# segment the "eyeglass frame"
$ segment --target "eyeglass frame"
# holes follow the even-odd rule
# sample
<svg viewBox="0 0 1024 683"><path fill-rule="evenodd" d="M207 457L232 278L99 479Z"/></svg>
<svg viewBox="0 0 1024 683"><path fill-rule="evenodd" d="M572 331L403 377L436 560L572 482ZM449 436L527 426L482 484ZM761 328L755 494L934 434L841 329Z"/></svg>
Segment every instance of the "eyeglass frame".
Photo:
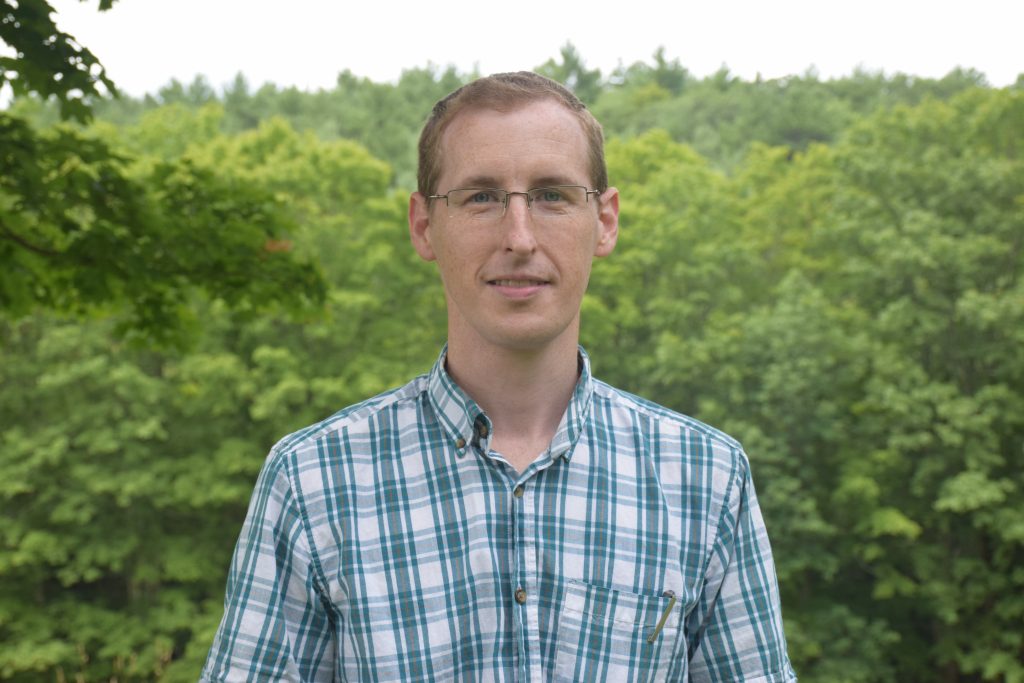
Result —
<svg viewBox="0 0 1024 683"><path fill-rule="evenodd" d="M585 203L589 205L589 198L592 194L598 196L602 194L600 190L592 190L583 185L565 184L567 185L553 185L531 188L524 191L509 191L502 188L474 187L448 189L447 193L443 194L427 195L426 200L444 199L447 207L451 209L448 199L449 193L472 190L481 191L493 191L505 193L502 211L497 220L502 219L507 212L513 195L522 195L526 200L528 210L532 210L533 199L530 198L530 193L548 189L581 188L585 191Z"/></svg>

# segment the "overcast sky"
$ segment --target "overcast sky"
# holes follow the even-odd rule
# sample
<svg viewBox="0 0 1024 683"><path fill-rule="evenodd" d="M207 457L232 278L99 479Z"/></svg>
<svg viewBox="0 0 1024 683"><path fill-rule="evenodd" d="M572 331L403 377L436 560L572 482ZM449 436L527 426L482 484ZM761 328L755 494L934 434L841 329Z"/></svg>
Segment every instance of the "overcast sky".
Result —
<svg viewBox="0 0 1024 683"><path fill-rule="evenodd" d="M188 82L201 73L218 89L242 71L254 86L268 81L307 89L330 88L342 69L380 81L394 81L404 69L432 64L485 73L532 68L555 56L568 40L575 45L588 67L598 67L606 75L620 63L649 61L658 45L699 77L726 66L738 76L771 78L803 73L812 65L823 78L849 74L855 67L939 78L958 65L982 71L993 86L1009 86L1024 69L1024 3L1020 0L883 0L793 0L753 1L627 0L613 3L596 0L586 3L525 0L505 3L458 0L436 3L324 0L119 0L109 12L97 12L97 1L53 0L59 26L94 52L123 91L133 96L155 91L173 78Z"/></svg>

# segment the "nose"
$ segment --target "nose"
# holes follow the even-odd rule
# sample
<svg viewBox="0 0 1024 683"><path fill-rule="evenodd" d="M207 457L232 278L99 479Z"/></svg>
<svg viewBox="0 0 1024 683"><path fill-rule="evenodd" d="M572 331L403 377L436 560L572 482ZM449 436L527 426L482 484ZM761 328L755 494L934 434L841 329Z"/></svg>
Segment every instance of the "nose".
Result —
<svg viewBox="0 0 1024 683"><path fill-rule="evenodd" d="M533 221L529 207L529 196L525 193L509 193L506 202L506 210L501 222L505 249L514 253L529 254L535 251L537 244L535 237ZM513 198L518 195L522 195L523 202L514 202Z"/></svg>
<svg viewBox="0 0 1024 683"><path fill-rule="evenodd" d="M503 210L503 215L509 210L513 197L518 196L522 196L526 204L528 210L532 208L532 203L528 192L506 192Z"/></svg>

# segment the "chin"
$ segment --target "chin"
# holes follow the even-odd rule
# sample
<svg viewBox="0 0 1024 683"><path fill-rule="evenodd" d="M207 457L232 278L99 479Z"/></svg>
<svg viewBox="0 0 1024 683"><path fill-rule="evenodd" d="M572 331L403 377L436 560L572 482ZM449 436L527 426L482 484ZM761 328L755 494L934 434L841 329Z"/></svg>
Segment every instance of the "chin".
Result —
<svg viewBox="0 0 1024 683"><path fill-rule="evenodd" d="M538 326L521 325L504 329L491 329L489 333L481 331L481 336L495 346L512 351L539 351L549 347L564 339L570 332L571 325L566 325L553 328L549 325Z"/></svg>

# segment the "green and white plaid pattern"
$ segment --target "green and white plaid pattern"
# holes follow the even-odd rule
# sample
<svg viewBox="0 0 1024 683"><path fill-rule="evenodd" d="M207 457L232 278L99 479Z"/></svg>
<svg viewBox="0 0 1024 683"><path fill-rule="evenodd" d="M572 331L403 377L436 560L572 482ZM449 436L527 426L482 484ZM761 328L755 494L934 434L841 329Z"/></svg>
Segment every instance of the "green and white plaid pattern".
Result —
<svg viewBox="0 0 1024 683"><path fill-rule="evenodd" d="M520 475L490 447L491 421L444 371L444 352L429 374L281 440L263 467L235 553L228 582L225 613L202 675L203 681L795 681L786 652L774 569L745 454L735 441L711 428L592 379L586 355L581 352L581 379L549 449Z"/></svg>

